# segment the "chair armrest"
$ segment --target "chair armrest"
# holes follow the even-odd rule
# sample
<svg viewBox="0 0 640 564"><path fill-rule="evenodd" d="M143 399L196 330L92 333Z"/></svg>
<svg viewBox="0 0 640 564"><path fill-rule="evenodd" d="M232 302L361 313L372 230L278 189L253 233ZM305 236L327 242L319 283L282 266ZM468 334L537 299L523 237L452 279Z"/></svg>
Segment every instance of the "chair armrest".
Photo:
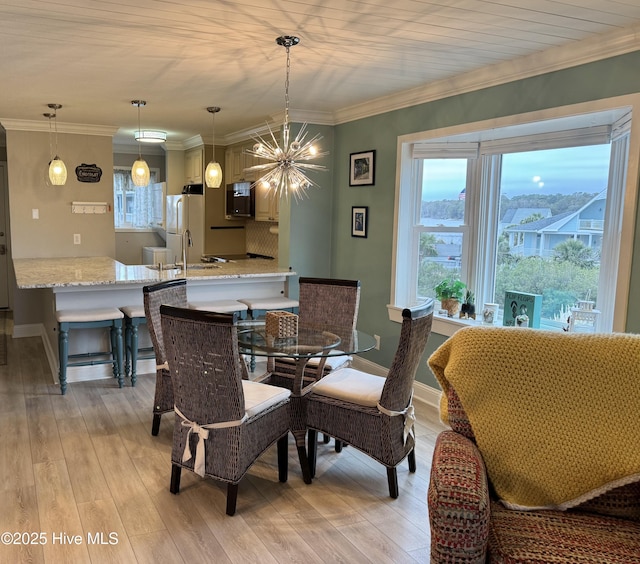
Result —
<svg viewBox="0 0 640 564"><path fill-rule="evenodd" d="M489 492L485 466L480 453L472 441L460 434L453 431L443 431L437 438L433 456L428 496L428 503L431 534L431 564L455 562L460 563L485 562L487 549L490 508Z"/></svg>

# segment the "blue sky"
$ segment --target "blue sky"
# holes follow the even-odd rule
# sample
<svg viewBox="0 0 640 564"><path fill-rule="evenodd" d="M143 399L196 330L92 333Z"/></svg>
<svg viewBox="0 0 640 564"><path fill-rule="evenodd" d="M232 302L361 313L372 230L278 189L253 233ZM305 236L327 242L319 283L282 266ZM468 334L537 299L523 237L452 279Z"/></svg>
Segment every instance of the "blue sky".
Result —
<svg viewBox="0 0 640 564"><path fill-rule="evenodd" d="M505 154L503 158L502 183L503 193L509 197L524 194L569 194L577 192L598 193L607 187L610 145L589 146ZM435 166L425 170L425 180L428 184L429 192L428 200L455 199L465 183L464 161L456 159L444 159L436 161L446 166Z"/></svg>

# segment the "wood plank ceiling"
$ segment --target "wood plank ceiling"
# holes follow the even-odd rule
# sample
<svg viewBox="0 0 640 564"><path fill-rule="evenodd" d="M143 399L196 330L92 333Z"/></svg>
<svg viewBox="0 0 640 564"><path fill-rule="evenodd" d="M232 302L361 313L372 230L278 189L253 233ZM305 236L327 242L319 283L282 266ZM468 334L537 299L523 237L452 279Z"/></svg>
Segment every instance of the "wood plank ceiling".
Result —
<svg viewBox="0 0 640 564"><path fill-rule="evenodd" d="M40 121L49 101L63 104L59 122L117 126L126 137L136 128L137 116L129 101L139 98L149 102L142 112L143 127L166 130L170 141L182 141L196 134L210 135L211 119L205 106L218 105L223 109L216 117L216 131L221 137L262 124L282 112L284 104L285 50L274 42L279 35L298 35L302 42L291 50L291 108L314 113L330 124L350 109L369 102L458 77L500 63L617 34L640 30L640 2L636 0L345 0L53 0L0 0L0 118Z"/></svg>

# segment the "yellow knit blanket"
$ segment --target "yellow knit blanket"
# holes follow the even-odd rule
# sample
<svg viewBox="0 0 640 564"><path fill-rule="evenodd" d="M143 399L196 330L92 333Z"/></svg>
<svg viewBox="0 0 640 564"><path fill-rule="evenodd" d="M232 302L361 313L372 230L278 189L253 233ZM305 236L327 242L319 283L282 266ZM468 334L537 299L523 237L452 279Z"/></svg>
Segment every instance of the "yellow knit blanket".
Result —
<svg viewBox="0 0 640 564"><path fill-rule="evenodd" d="M427 362L446 393L451 385L457 393L468 417L495 492L506 506L521 509L550 508L567 509L616 487L640 480L640 335L559 333L543 330L477 326L459 330L432 354ZM446 409L441 409L441 416L446 423Z"/></svg>

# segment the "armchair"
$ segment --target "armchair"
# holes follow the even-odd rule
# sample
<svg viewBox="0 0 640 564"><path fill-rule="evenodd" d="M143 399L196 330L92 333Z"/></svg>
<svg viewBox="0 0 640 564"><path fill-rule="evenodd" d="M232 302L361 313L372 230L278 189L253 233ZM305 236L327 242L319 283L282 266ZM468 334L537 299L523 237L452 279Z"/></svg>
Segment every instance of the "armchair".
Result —
<svg viewBox="0 0 640 564"><path fill-rule="evenodd" d="M432 563L516 562L573 564L640 563L640 435L638 429L640 336L624 334L566 334L528 329L470 327L458 331L430 356L428 363L442 387L441 418L452 427L438 436L433 457L428 497Z"/></svg>

